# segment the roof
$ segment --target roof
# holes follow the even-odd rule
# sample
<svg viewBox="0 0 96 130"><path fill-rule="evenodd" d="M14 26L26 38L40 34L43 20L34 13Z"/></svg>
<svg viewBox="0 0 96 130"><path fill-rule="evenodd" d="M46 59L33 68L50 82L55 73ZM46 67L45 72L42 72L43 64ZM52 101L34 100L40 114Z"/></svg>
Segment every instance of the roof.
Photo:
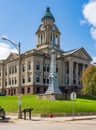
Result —
<svg viewBox="0 0 96 130"><path fill-rule="evenodd" d="M89 56L90 61L92 61L92 58L90 56L83 47L75 49L74 49L63 53L63 56L69 56L80 50L82 50L85 54L88 58Z"/></svg>
<svg viewBox="0 0 96 130"><path fill-rule="evenodd" d="M73 53L77 52L80 48L76 49L75 49L68 51L64 52L63 54L64 56L73 54Z"/></svg>
<svg viewBox="0 0 96 130"><path fill-rule="evenodd" d="M46 10L46 12L45 12L43 17L42 20L45 19L53 19L55 21L53 14L51 12L49 7L47 7Z"/></svg>

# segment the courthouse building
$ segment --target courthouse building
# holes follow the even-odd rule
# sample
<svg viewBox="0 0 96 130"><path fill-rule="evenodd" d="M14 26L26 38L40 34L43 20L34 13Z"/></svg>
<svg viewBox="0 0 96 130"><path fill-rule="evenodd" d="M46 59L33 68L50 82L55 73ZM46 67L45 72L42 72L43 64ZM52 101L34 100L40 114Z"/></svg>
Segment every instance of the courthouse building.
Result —
<svg viewBox="0 0 96 130"><path fill-rule="evenodd" d="M63 93L69 93L72 91L72 87L74 87L77 91L81 89L82 85L81 81L80 79L83 71L90 63L92 59L91 58L87 52L83 47L67 51L61 49L60 46L60 33L59 29L55 23L55 19L51 12L49 7L47 7L45 12L41 20L41 23L38 28L36 32L36 49L34 49L27 51L20 55L21 66L20 67L21 68L20 75L21 93L24 94L32 94L43 93L47 90L49 81L49 77L50 67L51 57L50 53L53 43L57 54L56 65L56 69L58 77L58 81L60 89ZM19 58L18 54L12 53L4 60L0 60L0 91L2 91L6 92L6 95L17 95L18 93L19 79Z"/></svg>

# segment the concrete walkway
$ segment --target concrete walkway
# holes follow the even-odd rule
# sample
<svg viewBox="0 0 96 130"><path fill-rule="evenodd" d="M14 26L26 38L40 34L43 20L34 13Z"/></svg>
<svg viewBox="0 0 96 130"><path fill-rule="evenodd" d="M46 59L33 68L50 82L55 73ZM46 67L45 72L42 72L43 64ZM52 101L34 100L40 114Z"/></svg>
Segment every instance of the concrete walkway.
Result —
<svg viewBox="0 0 96 130"><path fill-rule="evenodd" d="M5 120L3 121L15 122L19 122L17 121L21 122L25 122L28 121L26 122L34 121L47 122L62 122L71 121L84 120L89 120L96 119L96 115L92 116L78 116L70 117L72 116L60 117L51 117L53 118L49 117L46 117L32 116L30 121L28 116L26 119L27 120L22 119L18 119L18 116L14 115L7 115Z"/></svg>
<svg viewBox="0 0 96 130"><path fill-rule="evenodd" d="M22 119L18 119L16 115L10 115L6 116L6 119L2 120L1 118L0 121L0 130L39 130L37 129L42 130L44 129L49 130L53 130L53 129L57 130L61 129L60 130L87 130L85 129L90 130L96 130L96 118L95 114L94 116L78 116L74 117L74 119L73 121L73 117L54 117L52 118L48 117L46 118L42 117L44 118L37 116L32 116L32 119L30 120L29 121L27 116L27 120Z"/></svg>

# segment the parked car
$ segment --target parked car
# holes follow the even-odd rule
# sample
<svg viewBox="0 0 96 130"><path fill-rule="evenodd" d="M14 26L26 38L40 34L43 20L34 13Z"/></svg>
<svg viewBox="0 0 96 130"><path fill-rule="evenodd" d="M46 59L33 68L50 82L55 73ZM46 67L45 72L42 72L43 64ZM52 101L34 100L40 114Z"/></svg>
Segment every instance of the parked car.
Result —
<svg viewBox="0 0 96 130"><path fill-rule="evenodd" d="M1 116L3 120L5 117L5 113L4 109L0 106L0 118Z"/></svg>

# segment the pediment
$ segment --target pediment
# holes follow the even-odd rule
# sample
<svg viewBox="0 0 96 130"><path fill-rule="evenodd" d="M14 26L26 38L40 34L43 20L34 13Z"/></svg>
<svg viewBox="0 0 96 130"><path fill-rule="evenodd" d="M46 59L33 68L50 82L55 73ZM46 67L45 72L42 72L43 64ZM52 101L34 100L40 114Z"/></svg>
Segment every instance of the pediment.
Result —
<svg viewBox="0 0 96 130"><path fill-rule="evenodd" d="M16 59L17 59L18 55L19 54L14 53L10 53L10 54L7 58L6 60L10 61Z"/></svg>
<svg viewBox="0 0 96 130"><path fill-rule="evenodd" d="M87 60L91 61L92 59L89 55L84 48L80 48L80 49L73 53L72 56L74 57L78 57L78 58Z"/></svg>

